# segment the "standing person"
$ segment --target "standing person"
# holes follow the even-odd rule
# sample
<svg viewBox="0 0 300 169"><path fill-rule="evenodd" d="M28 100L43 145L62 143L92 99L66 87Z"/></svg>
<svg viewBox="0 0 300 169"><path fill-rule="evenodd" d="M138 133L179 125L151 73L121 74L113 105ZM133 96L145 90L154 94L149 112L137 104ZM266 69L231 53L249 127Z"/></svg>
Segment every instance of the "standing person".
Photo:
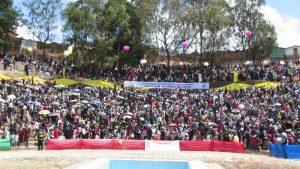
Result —
<svg viewBox="0 0 300 169"><path fill-rule="evenodd" d="M40 129L38 135L38 151L42 150L41 151L43 150L43 144L45 136L44 132Z"/></svg>
<svg viewBox="0 0 300 169"><path fill-rule="evenodd" d="M29 145L29 138L31 134L31 131L29 126L27 126L25 132L25 136L24 140L25 142L25 146L28 147Z"/></svg>
<svg viewBox="0 0 300 169"><path fill-rule="evenodd" d="M58 139L59 135L59 131L57 127L56 126L53 132L53 137L54 139Z"/></svg>

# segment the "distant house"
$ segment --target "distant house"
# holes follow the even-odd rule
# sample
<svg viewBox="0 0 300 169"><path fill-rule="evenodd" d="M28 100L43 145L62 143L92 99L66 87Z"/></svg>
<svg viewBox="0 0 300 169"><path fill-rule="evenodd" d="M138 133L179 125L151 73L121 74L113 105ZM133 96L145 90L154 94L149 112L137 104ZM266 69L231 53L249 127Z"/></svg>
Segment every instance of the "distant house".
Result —
<svg viewBox="0 0 300 169"><path fill-rule="evenodd" d="M296 46L292 46L285 49L285 54L287 57L294 58L298 58L299 56L298 51L300 51L300 46L294 45Z"/></svg>
<svg viewBox="0 0 300 169"><path fill-rule="evenodd" d="M20 38L15 38L13 44L11 48L8 52L8 54L14 55L18 54L33 55L36 57L42 56L43 54L43 50L41 42L37 41L27 40ZM52 43L48 43L47 45L46 52L46 56L53 58L59 58L64 56L64 50L67 50L68 46L67 45L59 44L54 42ZM32 48L34 52L30 52L29 53L28 48Z"/></svg>
<svg viewBox="0 0 300 169"><path fill-rule="evenodd" d="M299 58L299 54L298 51L300 51L300 46L295 45L290 47L284 48L280 47L274 48L270 56L268 57L272 60L286 60L284 59L291 60L297 60Z"/></svg>

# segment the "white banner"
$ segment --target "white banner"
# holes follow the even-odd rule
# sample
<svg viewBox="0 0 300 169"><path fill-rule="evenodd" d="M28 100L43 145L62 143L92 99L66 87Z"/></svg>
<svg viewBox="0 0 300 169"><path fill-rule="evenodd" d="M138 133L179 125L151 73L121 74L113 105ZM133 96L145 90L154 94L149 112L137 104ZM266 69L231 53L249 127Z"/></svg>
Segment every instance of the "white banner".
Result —
<svg viewBox="0 0 300 169"><path fill-rule="evenodd" d="M180 151L179 141L159 141L149 140L145 140L145 151L172 151L172 152L176 151Z"/></svg>
<svg viewBox="0 0 300 169"><path fill-rule="evenodd" d="M160 88L177 89L209 89L209 83L185 83L167 82L150 82L132 81L124 81L124 87L141 88Z"/></svg>

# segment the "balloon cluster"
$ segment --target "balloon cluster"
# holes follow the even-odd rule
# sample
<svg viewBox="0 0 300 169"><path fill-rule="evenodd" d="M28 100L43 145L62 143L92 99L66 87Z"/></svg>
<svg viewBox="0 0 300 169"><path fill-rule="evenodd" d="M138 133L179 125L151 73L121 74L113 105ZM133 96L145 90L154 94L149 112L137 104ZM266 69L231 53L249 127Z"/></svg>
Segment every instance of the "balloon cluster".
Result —
<svg viewBox="0 0 300 169"><path fill-rule="evenodd" d="M28 52L32 52L33 50L33 48L32 47L28 47L27 50Z"/></svg>
<svg viewBox="0 0 300 169"><path fill-rule="evenodd" d="M123 51L125 52L129 52L130 47L128 45L124 45L126 46L123 46Z"/></svg>
<svg viewBox="0 0 300 169"><path fill-rule="evenodd" d="M73 46L69 46L68 49L69 50L64 51L64 55L66 56L70 56L68 55L72 54L73 50Z"/></svg>
<svg viewBox="0 0 300 169"><path fill-rule="evenodd" d="M246 37L249 38L252 36L252 32L250 30L246 30L245 33Z"/></svg>
<svg viewBox="0 0 300 169"><path fill-rule="evenodd" d="M188 47L188 43L185 39L182 43L182 48L185 49Z"/></svg>

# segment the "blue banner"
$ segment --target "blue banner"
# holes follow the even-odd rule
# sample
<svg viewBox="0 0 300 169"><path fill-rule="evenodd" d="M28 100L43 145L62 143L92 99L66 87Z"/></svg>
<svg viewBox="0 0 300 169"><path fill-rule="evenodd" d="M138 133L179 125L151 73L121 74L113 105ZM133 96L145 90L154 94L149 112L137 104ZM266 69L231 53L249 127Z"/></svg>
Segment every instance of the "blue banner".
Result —
<svg viewBox="0 0 300 169"><path fill-rule="evenodd" d="M274 144L270 144L270 155L276 157L281 158L296 159L300 159L300 145L290 145Z"/></svg>
<svg viewBox="0 0 300 169"><path fill-rule="evenodd" d="M204 90L209 89L209 83L185 83L167 82L150 82L132 81L124 81L124 87L141 88L159 88L176 89L200 89Z"/></svg>

